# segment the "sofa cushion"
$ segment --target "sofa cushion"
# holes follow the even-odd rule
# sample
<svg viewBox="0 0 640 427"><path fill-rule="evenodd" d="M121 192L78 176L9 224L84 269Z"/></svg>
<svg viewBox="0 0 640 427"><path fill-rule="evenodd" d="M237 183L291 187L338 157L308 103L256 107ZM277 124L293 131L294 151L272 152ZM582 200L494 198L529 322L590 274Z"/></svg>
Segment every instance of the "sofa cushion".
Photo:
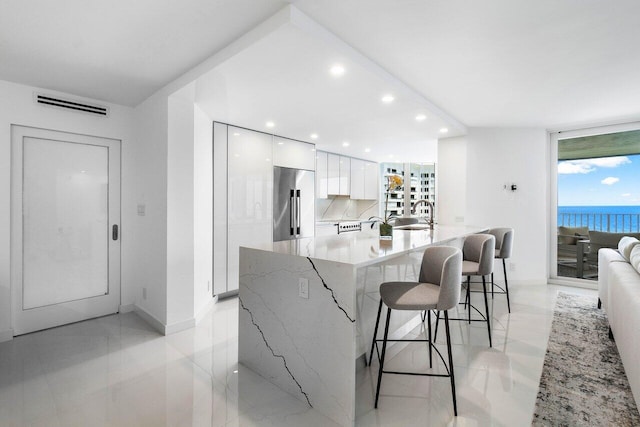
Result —
<svg viewBox="0 0 640 427"><path fill-rule="evenodd" d="M558 244L571 245L576 245L578 240L586 239L589 235L589 231L588 227L572 227L558 226Z"/></svg>
<svg viewBox="0 0 640 427"><path fill-rule="evenodd" d="M589 231L590 249L590 254L597 254L600 248L617 248L620 241L622 237L627 236L634 237L640 240L640 233L614 233L595 231Z"/></svg>
<svg viewBox="0 0 640 427"><path fill-rule="evenodd" d="M637 238L629 236L625 236L620 239L618 246L618 250L620 254L624 257L627 262L630 260L630 256L631 252L636 245L640 242Z"/></svg>
<svg viewBox="0 0 640 427"><path fill-rule="evenodd" d="M636 271L640 274L640 244L637 244L632 250L630 254L629 261L630 263Z"/></svg>

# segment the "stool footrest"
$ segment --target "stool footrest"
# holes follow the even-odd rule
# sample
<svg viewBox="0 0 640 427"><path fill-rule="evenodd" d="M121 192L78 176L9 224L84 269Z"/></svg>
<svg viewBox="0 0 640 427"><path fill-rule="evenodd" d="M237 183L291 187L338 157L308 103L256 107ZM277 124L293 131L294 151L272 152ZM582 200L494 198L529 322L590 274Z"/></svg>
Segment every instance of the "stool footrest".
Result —
<svg viewBox="0 0 640 427"><path fill-rule="evenodd" d="M421 376L442 377L449 377L452 375L448 374L440 374L420 373L409 372L399 371L389 371L383 370L382 372L386 374L410 375L415 376Z"/></svg>

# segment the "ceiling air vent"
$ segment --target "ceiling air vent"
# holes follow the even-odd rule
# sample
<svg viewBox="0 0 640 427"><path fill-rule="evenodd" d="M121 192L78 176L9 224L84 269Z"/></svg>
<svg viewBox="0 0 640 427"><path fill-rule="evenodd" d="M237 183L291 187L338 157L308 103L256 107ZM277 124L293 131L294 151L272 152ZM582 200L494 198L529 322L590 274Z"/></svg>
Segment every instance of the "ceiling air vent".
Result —
<svg viewBox="0 0 640 427"><path fill-rule="evenodd" d="M42 94L35 94L36 102L42 105L76 111L88 113L99 116L108 117L109 113L109 108L104 106L97 105L93 105L72 100L64 99Z"/></svg>

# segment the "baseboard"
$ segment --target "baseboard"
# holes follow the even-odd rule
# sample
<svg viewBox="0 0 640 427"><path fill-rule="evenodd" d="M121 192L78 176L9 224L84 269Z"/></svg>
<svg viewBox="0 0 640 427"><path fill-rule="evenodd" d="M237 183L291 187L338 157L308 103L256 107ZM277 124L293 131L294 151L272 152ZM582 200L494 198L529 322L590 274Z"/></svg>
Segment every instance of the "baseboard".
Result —
<svg viewBox="0 0 640 427"><path fill-rule="evenodd" d="M218 296L216 295L206 304L202 308L195 316L195 324L198 325L202 320L213 308L217 302L218 300Z"/></svg>
<svg viewBox="0 0 640 427"><path fill-rule="evenodd" d="M135 311L135 304L127 304L123 305L120 305L119 308L119 313L126 313L130 312Z"/></svg>
<svg viewBox="0 0 640 427"><path fill-rule="evenodd" d="M196 323L195 317L171 324L165 326L164 331L164 335L169 335L188 329L195 327Z"/></svg>
<svg viewBox="0 0 640 427"><path fill-rule="evenodd" d="M9 330L1 331L0 332L0 342L3 342L12 340L14 336L14 333L12 329L7 329Z"/></svg>
<svg viewBox="0 0 640 427"><path fill-rule="evenodd" d="M133 311L153 328L157 331L163 335L166 335L165 331L166 327L165 327L164 323L159 320L142 308L135 304L131 304L133 305Z"/></svg>

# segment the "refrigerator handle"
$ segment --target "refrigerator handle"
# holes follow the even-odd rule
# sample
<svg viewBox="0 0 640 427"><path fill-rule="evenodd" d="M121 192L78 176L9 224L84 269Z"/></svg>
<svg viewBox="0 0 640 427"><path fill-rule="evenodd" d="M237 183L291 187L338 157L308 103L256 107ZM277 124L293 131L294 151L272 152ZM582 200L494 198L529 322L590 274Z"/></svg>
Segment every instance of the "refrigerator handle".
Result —
<svg viewBox="0 0 640 427"><path fill-rule="evenodd" d="M290 201L289 205L290 209L290 235L293 236L294 234L296 225L295 222L296 217L295 210L294 190L290 188Z"/></svg>
<svg viewBox="0 0 640 427"><path fill-rule="evenodd" d="M301 222L301 194L300 189L296 190L296 234L299 235L301 234L300 226Z"/></svg>

